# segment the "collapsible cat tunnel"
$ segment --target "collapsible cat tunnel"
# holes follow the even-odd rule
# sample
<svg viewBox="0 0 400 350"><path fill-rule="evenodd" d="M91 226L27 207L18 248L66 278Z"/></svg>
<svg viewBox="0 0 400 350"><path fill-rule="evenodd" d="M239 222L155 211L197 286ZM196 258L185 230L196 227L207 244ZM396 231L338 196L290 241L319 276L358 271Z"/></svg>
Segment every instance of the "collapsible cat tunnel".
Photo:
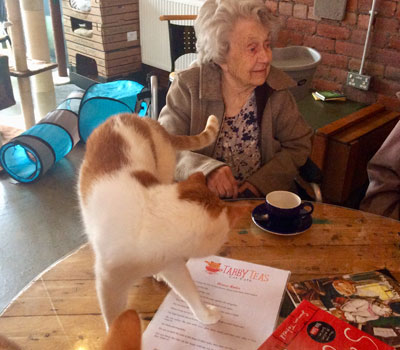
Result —
<svg viewBox="0 0 400 350"><path fill-rule="evenodd" d="M81 101L82 93L78 92L73 92L68 98L59 105L56 110L50 112L38 123L26 131L5 144L0 149L0 161L3 168L11 177L20 182L25 183L29 183L38 179L43 175L59 160L69 153L79 140L78 125L78 109Z"/></svg>
<svg viewBox="0 0 400 350"><path fill-rule="evenodd" d="M146 114L148 105L143 101L138 107L138 94L143 90L144 86L134 81L124 80L113 81L113 82L93 84L86 91L82 99L79 111L79 134L82 141L86 142L93 130L111 116L120 113L134 113L136 110L141 117Z"/></svg>
<svg viewBox="0 0 400 350"><path fill-rule="evenodd" d="M95 83L84 92L74 92L53 111L48 113L44 119L0 148L0 163L13 179L23 183L29 183L39 179L59 160L66 156L80 139L85 142L94 129L112 115L120 113L136 113L142 116L146 115L150 102L150 93L139 83L126 80L121 80L105 83Z"/></svg>

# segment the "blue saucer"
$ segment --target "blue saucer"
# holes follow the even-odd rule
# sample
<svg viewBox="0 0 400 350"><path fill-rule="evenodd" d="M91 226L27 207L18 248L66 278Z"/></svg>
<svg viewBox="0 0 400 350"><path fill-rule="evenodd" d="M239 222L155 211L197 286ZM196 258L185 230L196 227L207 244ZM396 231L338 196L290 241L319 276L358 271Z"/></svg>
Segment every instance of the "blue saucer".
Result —
<svg viewBox="0 0 400 350"><path fill-rule="evenodd" d="M266 215L265 204L261 204L252 210L252 219L255 225L261 229L267 232L278 235L285 236L297 235L303 233L311 227L312 223L312 215L307 215L303 216L284 226L278 225L267 218L263 219L262 217Z"/></svg>

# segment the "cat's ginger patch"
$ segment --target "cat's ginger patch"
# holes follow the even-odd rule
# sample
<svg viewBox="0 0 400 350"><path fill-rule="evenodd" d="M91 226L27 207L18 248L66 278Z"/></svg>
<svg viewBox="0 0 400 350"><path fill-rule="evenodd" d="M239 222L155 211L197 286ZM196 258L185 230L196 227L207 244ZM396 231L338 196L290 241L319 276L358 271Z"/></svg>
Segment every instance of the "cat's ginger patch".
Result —
<svg viewBox="0 0 400 350"><path fill-rule="evenodd" d="M223 204L219 197L214 194L207 188L206 183L206 179L203 173L199 172L191 175L188 179L188 181L185 181L178 184L179 199L195 202L201 204L207 210L211 217L218 217L221 213L225 206Z"/></svg>
<svg viewBox="0 0 400 350"><path fill-rule="evenodd" d="M86 203L87 197L90 192L90 189L94 181L98 178L102 176L118 170L128 163L128 159L126 155L125 151L128 146L123 137L114 130L112 119L109 123L105 123L91 134L88 140L85 156L85 160L82 166L81 171L79 185L79 189L81 197L84 203ZM102 148L102 153L96 152L96 149L102 144L108 145Z"/></svg>

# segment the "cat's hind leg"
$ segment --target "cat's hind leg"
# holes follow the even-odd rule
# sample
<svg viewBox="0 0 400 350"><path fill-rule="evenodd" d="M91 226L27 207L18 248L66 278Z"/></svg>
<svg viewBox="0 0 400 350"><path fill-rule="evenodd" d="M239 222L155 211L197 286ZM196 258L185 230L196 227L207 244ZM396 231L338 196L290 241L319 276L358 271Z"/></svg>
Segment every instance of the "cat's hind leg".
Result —
<svg viewBox="0 0 400 350"><path fill-rule="evenodd" d="M221 315L218 309L211 305L204 305L201 300L197 289L195 283L194 283L186 266L186 262L182 260L170 264L157 275L160 277L185 301L197 319L204 324L215 324L221 319Z"/></svg>
<svg viewBox="0 0 400 350"><path fill-rule="evenodd" d="M107 333L112 323L126 308L129 290L133 282L133 279L127 271L124 271L124 268L116 268L110 271L102 267L96 266L96 285L97 293L102 313L105 322Z"/></svg>

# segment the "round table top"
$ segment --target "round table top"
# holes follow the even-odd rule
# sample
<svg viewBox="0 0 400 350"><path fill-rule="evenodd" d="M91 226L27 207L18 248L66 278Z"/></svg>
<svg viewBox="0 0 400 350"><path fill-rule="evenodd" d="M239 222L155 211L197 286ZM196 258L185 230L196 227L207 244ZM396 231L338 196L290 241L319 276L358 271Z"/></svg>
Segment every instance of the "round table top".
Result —
<svg viewBox="0 0 400 350"><path fill-rule="evenodd" d="M342 207L314 202L313 223L310 229L298 235L292 236L278 236L263 231L252 222L250 213L261 201L236 201L232 205L248 206L249 215L243 218L230 233L228 242L221 248L219 255L291 271L290 281L296 281L354 273L386 268L400 281L400 222L380 216ZM0 328L2 333L19 344L24 349L38 350L53 349L63 349L80 350L99 349L105 337L105 330L96 295L93 267L94 261L93 253L89 245L85 244L79 249L51 266L33 281L8 307L0 316ZM138 281L132 288L127 305L138 312L144 330L169 290L167 286L149 277Z"/></svg>

